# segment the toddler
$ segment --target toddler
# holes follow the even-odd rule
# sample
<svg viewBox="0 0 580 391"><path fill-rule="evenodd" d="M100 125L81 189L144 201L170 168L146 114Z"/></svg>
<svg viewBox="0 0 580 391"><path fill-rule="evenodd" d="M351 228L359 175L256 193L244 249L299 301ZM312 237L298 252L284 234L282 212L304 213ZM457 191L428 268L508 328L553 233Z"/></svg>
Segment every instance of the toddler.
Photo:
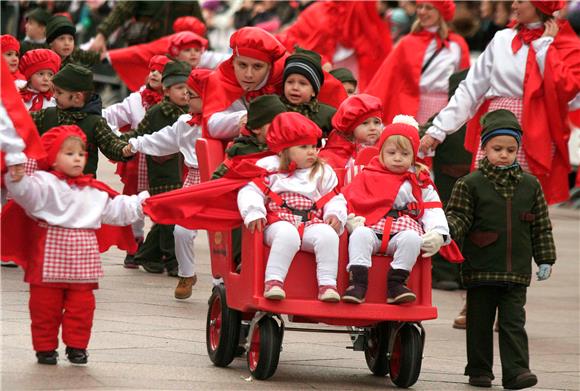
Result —
<svg viewBox="0 0 580 391"><path fill-rule="evenodd" d="M27 109L31 112L35 112L48 107L52 107L56 106L56 102L53 96L52 89L52 78L57 73L60 68L61 60L57 54L48 49L35 49L27 52L21 57L19 68L21 72L28 81L26 87L20 91L21 96Z"/></svg>

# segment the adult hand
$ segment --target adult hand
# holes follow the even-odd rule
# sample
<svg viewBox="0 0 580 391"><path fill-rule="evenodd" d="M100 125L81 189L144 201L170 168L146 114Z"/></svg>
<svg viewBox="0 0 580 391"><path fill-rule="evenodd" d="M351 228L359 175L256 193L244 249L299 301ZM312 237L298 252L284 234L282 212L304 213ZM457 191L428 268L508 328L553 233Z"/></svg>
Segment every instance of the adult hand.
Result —
<svg viewBox="0 0 580 391"><path fill-rule="evenodd" d="M422 258L426 258L431 257L437 253L444 242L443 235L434 231L429 231L422 236L422 240L421 249L423 252Z"/></svg>
<svg viewBox="0 0 580 391"><path fill-rule="evenodd" d="M105 52L107 48L106 45L106 38L102 33L98 33L95 37L93 42L89 48L90 51L99 52Z"/></svg>
<svg viewBox="0 0 580 391"><path fill-rule="evenodd" d="M130 144L128 144L122 149L123 157L130 157L136 154L132 152L132 149Z"/></svg>
<svg viewBox="0 0 580 391"><path fill-rule="evenodd" d="M549 264L540 264L539 267L538 271L536 274L537 276L537 280L540 281L546 280L550 277L551 273L551 265Z"/></svg>
<svg viewBox="0 0 580 391"><path fill-rule="evenodd" d="M253 233L257 230L257 232L262 232L266 224L266 219L264 218L260 218L262 219L257 219L249 223L247 227L250 232Z"/></svg>
<svg viewBox="0 0 580 391"><path fill-rule="evenodd" d="M20 164L16 165L10 166L8 168L9 175L12 182L18 182L24 177L25 173L25 168L24 164Z"/></svg>
<svg viewBox="0 0 580 391"><path fill-rule="evenodd" d="M543 37L550 37L554 38L556 36L559 31L559 27L555 19L549 19L551 20L546 21L544 25L545 25L545 30L542 36Z"/></svg>
<svg viewBox="0 0 580 391"><path fill-rule="evenodd" d="M439 144L440 144L440 141L427 134L426 134L421 138L420 143L419 150L421 153L422 151L425 156L428 156L429 152L430 151L434 151Z"/></svg>
<svg viewBox="0 0 580 391"><path fill-rule="evenodd" d="M346 226L347 232L351 233L357 228L363 226L366 220L366 218L362 216L357 216L353 213L350 213L347 217Z"/></svg>
<svg viewBox="0 0 580 391"><path fill-rule="evenodd" d="M329 225L338 233L341 227L341 224L339 219L334 215L330 215L325 219L325 223Z"/></svg>

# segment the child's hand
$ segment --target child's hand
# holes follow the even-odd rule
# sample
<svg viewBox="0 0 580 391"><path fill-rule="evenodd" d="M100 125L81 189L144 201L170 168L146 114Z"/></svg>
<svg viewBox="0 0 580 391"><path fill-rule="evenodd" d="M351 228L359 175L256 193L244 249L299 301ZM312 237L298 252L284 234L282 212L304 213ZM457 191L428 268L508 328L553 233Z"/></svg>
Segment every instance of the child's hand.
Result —
<svg viewBox="0 0 580 391"><path fill-rule="evenodd" d="M540 281L546 280L550 277L551 273L551 265L549 264L540 264L539 267L538 271L536 274L537 276L537 280Z"/></svg>
<svg viewBox="0 0 580 391"><path fill-rule="evenodd" d="M431 150L433 152L440 143L438 140L427 134L426 134L421 138L420 142L419 151L428 156Z"/></svg>
<svg viewBox="0 0 580 391"><path fill-rule="evenodd" d="M248 229L252 234L257 230L257 232L262 232L266 224L266 219L264 218L260 218L262 219L257 219L249 223L247 227Z"/></svg>
<svg viewBox="0 0 580 391"><path fill-rule="evenodd" d="M361 216L357 216L353 213L350 213L347 218L346 224L346 228L349 233L352 233L355 229L359 227L364 226L366 219L365 217Z"/></svg>
<svg viewBox="0 0 580 391"><path fill-rule="evenodd" d="M341 228L341 224L339 219L334 215L330 215L325 219L325 223L329 225L338 233Z"/></svg>
<svg viewBox="0 0 580 391"><path fill-rule="evenodd" d="M426 258L431 257L437 253L444 242L443 235L434 231L429 231L422 236L422 240L421 249L423 252L422 258Z"/></svg>
<svg viewBox="0 0 580 391"><path fill-rule="evenodd" d="M25 173L25 165L23 164L19 164L17 165L9 166L8 169L9 175L10 173L10 178L12 182L18 182L24 177Z"/></svg>
<svg viewBox="0 0 580 391"><path fill-rule="evenodd" d="M123 148L122 152L124 157L130 157L136 154L132 152L132 149L130 144L128 144Z"/></svg>

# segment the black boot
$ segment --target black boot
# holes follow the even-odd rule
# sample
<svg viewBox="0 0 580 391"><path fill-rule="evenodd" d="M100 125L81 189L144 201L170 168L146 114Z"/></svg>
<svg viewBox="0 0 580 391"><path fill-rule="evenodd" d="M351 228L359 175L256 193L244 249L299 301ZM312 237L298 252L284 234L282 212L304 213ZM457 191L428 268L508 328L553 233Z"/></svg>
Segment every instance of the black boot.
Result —
<svg viewBox="0 0 580 391"><path fill-rule="evenodd" d="M50 351L42 351L36 352L37 361L39 364L52 365L56 365L57 363L58 356L58 352L54 350Z"/></svg>
<svg viewBox="0 0 580 391"><path fill-rule="evenodd" d="M408 271L401 269L389 269L387 276L387 303L392 304L398 304L412 302L416 300L416 296L406 285L407 277L408 279L410 273Z"/></svg>
<svg viewBox="0 0 580 391"><path fill-rule="evenodd" d="M350 267L350 277L349 286L345 292L342 298L343 302L359 304L364 302L368 285L368 268L364 266L354 265Z"/></svg>
<svg viewBox="0 0 580 391"><path fill-rule="evenodd" d="M79 349L70 347L66 347L66 355L69 362L74 365L84 365L88 363L88 354L86 350L84 349Z"/></svg>
<svg viewBox="0 0 580 391"><path fill-rule="evenodd" d="M124 268L133 269L137 269L139 268L139 264L135 262L135 254L131 254L127 253L125 258L124 261ZM140 239L136 239L138 246L137 253L141 248L143 243L143 239L141 237Z"/></svg>

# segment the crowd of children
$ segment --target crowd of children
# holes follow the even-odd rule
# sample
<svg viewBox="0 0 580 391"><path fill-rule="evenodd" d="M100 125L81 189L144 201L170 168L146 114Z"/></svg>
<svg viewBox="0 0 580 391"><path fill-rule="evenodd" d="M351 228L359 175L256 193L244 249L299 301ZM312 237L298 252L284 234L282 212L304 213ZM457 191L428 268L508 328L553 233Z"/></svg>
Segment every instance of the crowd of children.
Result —
<svg viewBox="0 0 580 391"><path fill-rule="evenodd" d="M142 203L149 197L187 187L194 193L201 179L194 143L201 136L224 140L226 159L215 171L211 179L226 177L241 162L252 163L262 175L239 188L236 205L247 230L263 233L265 245L270 247L264 278L264 298L271 300L285 300L284 282L296 253L301 250L315 254L319 301L359 304L365 301L374 254L392 256L387 278L386 303L397 305L414 302L417 296L406 284L417 259L432 257L454 240L462 243L461 282L467 290L467 366L465 372L472 386L492 386L493 324L497 310L504 388L516 389L534 386L538 380L529 370L524 306L534 261L538 266L538 280L548 279L556 257L547 205L540 181L530 174L540 164L525 141L530 121L522 113L522 88L528 49L542 70L554 66L548 49L558 32L551 19L533 42L516 29L500 31L448 103L449 76L469 65L464 39L448 31L447 23L453 16L454 2L447 0L437 2L418 1L418 20L410 35L391 53L364 93L357 93L357 79L347 67L325 72L319 53L297 47L291 54L274 36L256 27L241 28L230 37L232 55L215 68L202 60L208 45L197 20L180 19L163 55L151 55L143 85L120 103L103 108L89 67L109 58L107 53L83 52L75 43L76 26L65 16L51 16L39 9L27 15L26 37L22 44L8 34L1 37L3 66L11 74L23 104L35 124L47 157L5 162L10 166L2 181L11 199L5 206L1 221L16 228L2 234L2 259L22 265L30 290L30 309L33 346L40 364L56 364L59 327L69 361L86 365L98 280L103 274L98 254L114 243L127 251L124 266L179 277L174 293L176 299L189 299L197 280L193 243L198 231L176 224L154 224L145 236ZM457 180L444 206L422 155L473 116L485 95L492 101L472 143L477 144L477 169ZM96 178L99 151L116 163L125 188L121 196ZM348 288L343 292L337 288L339 236L348 235ZM26 229L37 233L32 250L18 251L19 233ZM232 257L241 269L241 227L232 230ZM566 98L580 91L580 82L565 85ZM440 110L422 140L418 129ZM496 56L513 59L510 72ZM539 20L521 17L520 23L530 26ZM8 117L5 128L20 132ZM552 156L558 156L558 142L552 142ZM537 127L531 126L534 140L540 140ZM505 73L513 78L506 86L502 81ZM551 9L532 4L547 15Z"/></svg>

